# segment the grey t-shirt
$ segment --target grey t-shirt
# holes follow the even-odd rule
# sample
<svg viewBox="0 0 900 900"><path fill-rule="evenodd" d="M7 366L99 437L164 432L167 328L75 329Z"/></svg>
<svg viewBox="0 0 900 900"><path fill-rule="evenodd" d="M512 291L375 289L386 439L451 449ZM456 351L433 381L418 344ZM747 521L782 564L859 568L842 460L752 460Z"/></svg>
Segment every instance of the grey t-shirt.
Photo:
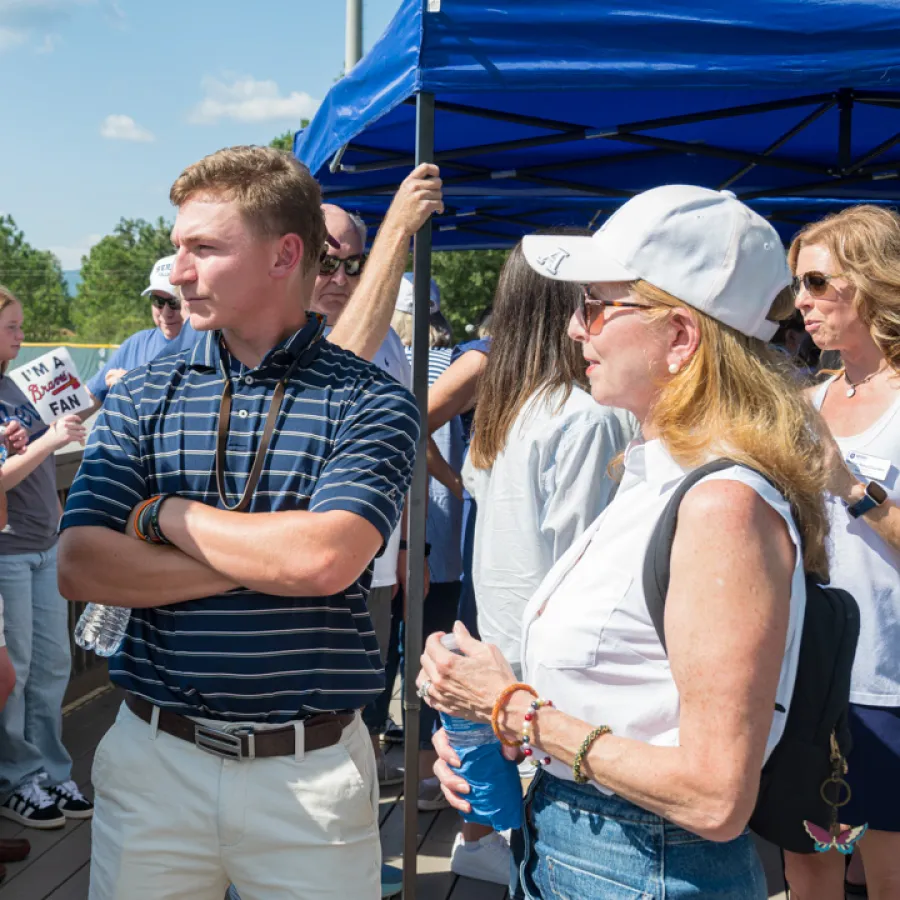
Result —
<svg viewBox="0 0 900 900"><path fill-rule="evenodd" d="M58 539L59 510L56 489L56 462L53 453L27 477L8 493L8 526L0 534L0 555L7 555L40 552L50 549ZM10 378L0 375L0 425L16 418L28 432L30 442L48 430L34 407Z"/></svg>

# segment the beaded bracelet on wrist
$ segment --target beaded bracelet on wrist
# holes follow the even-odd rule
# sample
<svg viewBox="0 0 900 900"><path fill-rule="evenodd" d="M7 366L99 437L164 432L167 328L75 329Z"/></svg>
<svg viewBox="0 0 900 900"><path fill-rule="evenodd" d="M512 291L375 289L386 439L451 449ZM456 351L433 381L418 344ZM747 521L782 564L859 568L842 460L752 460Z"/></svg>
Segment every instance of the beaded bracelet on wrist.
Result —
<svg viewBox="0 0 900 900"><path fill-rule="evenodd" d="M531 702L529 711L525 713L523 724L523 734L521 742L523 746L523 752L534 768L538 768L541 764L548 766L552 761L551 756L545 756L541 758L535 756L534 749L531 745L532 738L533 722L538 711L543 707L553 707L552 701L540 698L536 698Z"/></svg>

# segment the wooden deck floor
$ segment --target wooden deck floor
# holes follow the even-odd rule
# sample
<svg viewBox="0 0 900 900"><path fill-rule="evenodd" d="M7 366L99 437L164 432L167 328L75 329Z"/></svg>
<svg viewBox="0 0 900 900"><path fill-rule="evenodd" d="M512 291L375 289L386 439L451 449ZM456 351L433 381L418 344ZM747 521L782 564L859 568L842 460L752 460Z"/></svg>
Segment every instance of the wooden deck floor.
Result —
<svg viewBox="0 0 900 900"><path fill-rule="evenodd" d="M26 862L8 865L8 877L0 886L0 900L87 900L89 878L90 822L68 823L64 829L43 832L32 829L24 829L8 820L0 820L0 838L26 836L32 844L32 853ZM438 813L418 813L418 899L423 900L505 900L508 892L499 886L457 877L449 871L449 853L460 822L454 812L447 810ZM117 690L102 690L66 713L64 720L64 738L74 761L73 777L87 795L91 795L90 772L94 749L100 738L112 723L121 698ZM400 787L383 791L380 819L385 862L400 865L403 840L403 802ZM770 848L760 848L769 879L771 899L786 897L777 852ZM388 757L398 764L403 763L397 748Z"/></svg>

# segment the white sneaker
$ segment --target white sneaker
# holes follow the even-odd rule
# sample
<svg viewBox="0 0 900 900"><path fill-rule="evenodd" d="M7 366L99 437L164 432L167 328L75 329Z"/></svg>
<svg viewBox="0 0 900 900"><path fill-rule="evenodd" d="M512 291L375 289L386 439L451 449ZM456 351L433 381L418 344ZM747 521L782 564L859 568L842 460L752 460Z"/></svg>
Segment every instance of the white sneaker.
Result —
<svg viewBox="0 0 900 900"><path fill-rule="evenodd" d="M439 780L435 777L431 777L420 780L418 790L417 805L418 811L436 811L448 808L450 805L445 796L441 788Z"/></svg>
<svg viewBox="0 0 900 900"><path fill-rule="evenodd" d="M511 864L511 852L508 842L499 834L494 832L476 842L465 842L461 833L456 836L451 853L450 867L452 872L461 876L506 886L510 884Z"/></svg>

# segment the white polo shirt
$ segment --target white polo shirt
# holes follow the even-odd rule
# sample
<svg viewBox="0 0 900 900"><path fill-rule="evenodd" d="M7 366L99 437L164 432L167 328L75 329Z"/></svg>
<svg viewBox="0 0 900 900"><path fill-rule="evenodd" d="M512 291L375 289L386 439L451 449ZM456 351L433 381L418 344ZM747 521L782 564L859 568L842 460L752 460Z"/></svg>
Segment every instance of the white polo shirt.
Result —
<svg viewBox="0 0 900 900"><path fill-rule="evenodd" d="M679 739L679 696L664 649L660 643L646 607L642 580L643 564L651 533L672 493L687 472L674 461L659 440L631 446L626 454L624 477L614 500L553 568L525 610L522 639L524 678L545 698L551 699L558 709L590 723L609 725L615 734L656 745L677 746ZM787 711L794 686L806 600L801 541L787 502L763 477L739 466L710 474L704 480L734 480L750 486L785 519L796 550L786 647L775 701ZM782 735L786 713L775 712L766 749L766 759ZM554 760L548 770L557 777L572 780L572 769Z"/></svg>

